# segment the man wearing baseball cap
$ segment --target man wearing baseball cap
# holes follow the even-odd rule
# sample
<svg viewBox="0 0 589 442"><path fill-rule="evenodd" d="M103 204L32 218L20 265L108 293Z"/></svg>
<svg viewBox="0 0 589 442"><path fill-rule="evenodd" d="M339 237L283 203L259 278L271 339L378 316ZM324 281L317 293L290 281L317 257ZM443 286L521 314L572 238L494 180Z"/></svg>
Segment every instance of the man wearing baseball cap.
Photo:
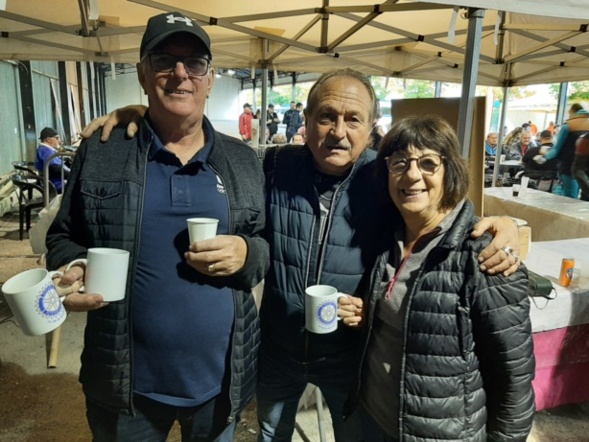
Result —
<svg viewBox="0 0 589 442"><path fill-rule="evenodd" d="M49 179L59 193L62 192L65 181L69 177L70 169L65 165L60 157L54 157L50 161L49 158L57 152L59 147L59 136L56 130L50 127L45 127L40 134L40 143L37 148L35 162L35 168L42 174L45 166L49 159L48 171Z"/></svg>
<svg viewBox="0 0 589 442"><path fill-rule="evenodd" d="M210 40L205 31L189 17L174 11L150 18L143 36L137 68L139 81L148 98L149 108L135 138L127 138L123 127L114 128L107 143L101 143L97 133L83 143L77 154L59 213L48 234L48 268L57 269L77 258L85 257L90 247L113 247L131 252L126 295L123 301L104 303L101 294L68 294L63 304L72 311L88 311L80 378L86 398L88 422L95 441L164 441L176 420L180 424L183 440L232 441L239 414L254 394L259 333L257 314L251 289L261 280L269 267L268 244L260 235L264 227L264 177L256 154L241 141L216 132L203 112L214 81ZM190 243L186 220L197 216L218 219L217 237ZM75 266L61 280L68 284L84 277L84 268Z"/></svg>

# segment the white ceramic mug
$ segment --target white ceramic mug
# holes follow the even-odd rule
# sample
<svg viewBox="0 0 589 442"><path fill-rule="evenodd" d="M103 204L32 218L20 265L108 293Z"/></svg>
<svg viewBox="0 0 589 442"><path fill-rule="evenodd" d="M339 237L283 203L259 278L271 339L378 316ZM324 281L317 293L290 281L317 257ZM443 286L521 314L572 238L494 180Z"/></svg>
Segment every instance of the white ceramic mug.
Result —
<svg viewBox="0 0 589 442"><path fill-rule="evenodd" d="M84 285L83 292L90 294L100 294L103 298L105 302L110 302L122 300L125 296L130 252L125 250L113 248L89 248L86 259L78 259L73 261L67 266L66 271L76 264L83 264L86 268L84 278Z"/></svg>
<svg viewBox="0 0 589 442"><path fill-rule="evenodd" d="M61 299L52 280L55 275L64 276L60 271L49 271L39 268L22 272L12 277L2 285L2 291L13 314L23 333L30 336L43 335L54 330L65 321L67 315Z"/></svg>
<svg viewBox="0 0 589 442"><path fill-rule="evenodd" d="M216 237L219 220L214 218L188 218L187 221L190 244L194 242L202 241L208 239Z"/></svg>
<svg viewBox="0 0 589 442"><path fill-rule="evenodd" d="M337 315L338 303L339 298L348 296L340 292L334 287L326 285L315 285L308 287L305 291L305 325L307 330L314 333L322 334L331 333L337 329L339 319Z"/></svg>

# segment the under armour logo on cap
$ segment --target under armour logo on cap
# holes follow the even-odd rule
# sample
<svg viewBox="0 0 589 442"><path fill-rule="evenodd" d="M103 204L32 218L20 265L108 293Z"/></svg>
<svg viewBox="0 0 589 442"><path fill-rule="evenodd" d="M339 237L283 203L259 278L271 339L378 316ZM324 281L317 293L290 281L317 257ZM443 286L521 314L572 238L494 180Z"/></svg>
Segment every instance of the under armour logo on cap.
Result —
<svg viewBox="0 0 589 442"><path fill-rule="evenodd" d="M167 23L174 24L172 23L179 22L183 22L188 26L192 27L193 25L193 20L189 18L184 16L180 17L177 17L172 14L170 14L166 16L167 20Z"/></svg>
<svg viewBox="0 0 589 442"><path fill-rule="evenodd" d="M179 12L167 12L150 18L147 24L142 40L140 50L140 58L143 59L145 55L155 50L157 46L164 42L168 38L177 33L185 33L196 37L202 44L202 55L207 56L210 60L212 56L210 48L210 39L206 32L191 18Z"/></svg>

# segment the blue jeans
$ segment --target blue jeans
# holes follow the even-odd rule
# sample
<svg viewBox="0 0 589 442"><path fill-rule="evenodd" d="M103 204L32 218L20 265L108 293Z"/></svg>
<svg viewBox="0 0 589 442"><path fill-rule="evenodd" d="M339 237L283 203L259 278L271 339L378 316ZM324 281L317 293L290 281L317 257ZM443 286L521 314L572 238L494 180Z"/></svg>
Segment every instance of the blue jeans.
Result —
<svg viewBox="0 0 589 442"><path fill-rule="evenodd" d="M328 406L332 419L336 442L355 442L363 440L359 417L354 413L344 421L342 417L345 403L351 390L355 388L358 369L356 359L351 357L343 358L324 358L311 362L300 362L293 359L283 351L265 350L263 344L259 354L259 377L256 397L260 429L259 442L269 442L290 441L293 434L299 401L308 383L311 383L319 387Z"/></svg>
<svg viewBox="0 0 589 442"><path fill-rule="evenodd" d="M219 395L203 404L195 407L177 407L161 403L139 395L134 395L135 416L121 414L103 408L87 400L87 418L93 437L93 442L165 442L176 419L180 425L183 442L232 442L236 428L236 421L228 425L226 421L229 414L229 407L228 400L224 394Z"/></svg>
<svg viewBox="0 0 589 442"><path fill-rule="evenodd" d="M569 175L560 174L560 179L563 184L563 196L565 196L577 199L579 198L579 192L580 188L578 183L575 178Z"/></svg>

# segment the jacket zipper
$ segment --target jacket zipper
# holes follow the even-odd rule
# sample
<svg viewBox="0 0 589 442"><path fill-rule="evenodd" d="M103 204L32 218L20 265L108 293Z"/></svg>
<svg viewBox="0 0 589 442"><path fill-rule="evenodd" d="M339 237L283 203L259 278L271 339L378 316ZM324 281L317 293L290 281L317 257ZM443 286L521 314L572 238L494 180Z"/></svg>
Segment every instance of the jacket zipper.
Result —
<svg viewBox="0 0 589 442"><path fill-rule="evenodd" d="M219 171L211 164L207 163L213 172L217 175L225 190L225 198L227 203L228 213L228 235L231 235L234 230L232 213L230 201L228 194L228 189ZM229 386L229 396L231 407L229 416L227 418L227 424L231 423L236 420L233 412L235 405L231 393L231 389L234 384L234 371L231 370ZM232 298L234 306L234 322L237 309L236 295L233 288L232 290ZM231 338L230 361L233 361L234 338L235 338L233 330Z"/></svg>
<svg viewBox="0 0 589 442"><path fill-rule="evenodd" d="M144 160L143 175L143 183L139 209L138 212L138 219L135 240L134 254L135 258L134 261L131 281L135 281L137 266L137 258L140 245L141 230L145 197L145 190L147 170L147 166L151 145L153 141L153 136L147 146ZM129 400L131 415L135 416L135 413L133 401L134 379L133 375L134 371L133 358L134 360L133 349L133 335L132 331L133 327L131 310L132 298L130 295L127 307L127 315L129 319L129 337L130 383Z"/></svg>
<svg viewBox="0 0 589 442"><path fill-rule="evenodd" d="M323 232L322 244L319 248L318 265L316 271L316 284L320 284L321 280L321 274L323 265L323 261L326 251L326 245L334 214L336 198L340 190L347 182L353 174L356 164L355 162L349 174L337 187L332 197L329 211L327 216L325 228ZM310 249L307 258L307 266L305 278L305 289L308 285L311 268L311 263L312 249ZM304 359L306 360L309 355L309 333L305 327L304 332ZM312 224L311 235L312 241L317 222ZM317 204L320 205L320 196L315 188L315 192L317 199ZM319 223L321 223L321 210L319 206ZM318 238L317 245L319 240Z"/></svg>

